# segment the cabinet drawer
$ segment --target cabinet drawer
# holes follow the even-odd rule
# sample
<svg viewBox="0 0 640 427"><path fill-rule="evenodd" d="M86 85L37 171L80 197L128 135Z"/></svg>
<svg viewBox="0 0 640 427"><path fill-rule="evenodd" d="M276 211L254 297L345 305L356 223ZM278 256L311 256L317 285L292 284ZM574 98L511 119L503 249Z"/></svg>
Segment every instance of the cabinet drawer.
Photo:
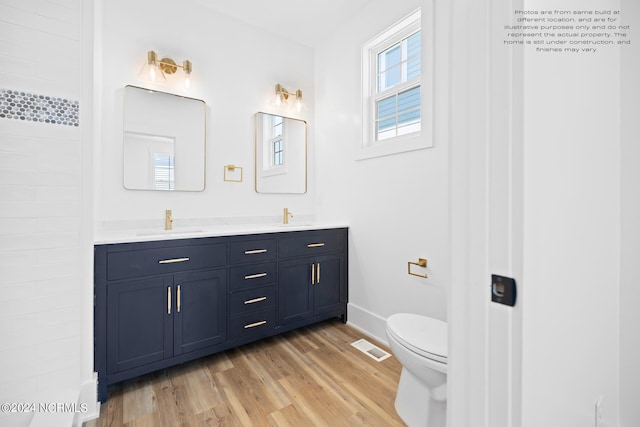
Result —
<svg viewBox="0 0 640 427"><path fill-rule="evenodd" d="M275 260L276 256L276 242L275 238L270 238L268 239L257 239L230 243L229 250L230 264L234 264L251 263Z"/></svg>
<svg viewBox="0 0 640 427"><path fill-rule="evenodd" d="M217 267L226 265L226 244L222 243L200 245L178 246L162 248L145 249L107 253L107 279L112 280L193 270Z"/></svg>
<svg viewBox="0 0 640 427"><path fill-rule="evenodd" d="M276 311L274 307L250 313L231 319L229 331L231 340L240 340L251 337L254 338L270 335L276 327Z"/></svg>
<svg viewBox="0 0 640 427"><path fill-rule="evenodd" d="M263 263L232 267L230 269L230 289L231 291L259 286L275 282L276 278L276 262L269 262L267 263Z"/></svg>
<svg viewBox="0 0 640 427"><path fill-rule="evenodd" d="M275 286L268 286L236 292L230 295L230 313L232 316L266 308L267 307L275 305L276 299Z"/></svg>
<svg viewBox="0 0 640 427"><path fill-rule="evenodd" d="M344 231L340 229L334 230L327 230L295 233L290 236L279 238L278 249L279 257L284 258L298 256L312 256L317 254L340 251L344 251Z"/></svg>

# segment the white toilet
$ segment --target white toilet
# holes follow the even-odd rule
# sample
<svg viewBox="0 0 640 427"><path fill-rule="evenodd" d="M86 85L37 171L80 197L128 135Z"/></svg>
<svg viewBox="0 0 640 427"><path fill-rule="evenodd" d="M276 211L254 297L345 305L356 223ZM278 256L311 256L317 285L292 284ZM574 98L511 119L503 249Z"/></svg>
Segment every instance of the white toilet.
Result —
<svg viewBox="0 0 640 427"><path fill-rule="evenodd" d="M386 331L390 347L393 353L403 366L395 402L396 410L405 423L410 427L442 427L446 426L447 370L447 324L443 321L415 314L400 313L389 316L386 322Z"/></svg>

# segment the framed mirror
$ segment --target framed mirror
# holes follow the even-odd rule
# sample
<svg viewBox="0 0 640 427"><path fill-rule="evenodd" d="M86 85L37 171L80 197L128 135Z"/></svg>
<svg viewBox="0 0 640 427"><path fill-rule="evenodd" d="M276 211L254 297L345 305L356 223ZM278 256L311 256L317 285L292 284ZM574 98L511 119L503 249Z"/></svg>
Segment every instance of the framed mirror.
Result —
<svg viewBox="0 0 640 427"><path fill-rule="evenodd" d="M206 103L202 100L126 85L124 97L123 154L123 187L132 190L185 191L203 191L205 186L206 108Z"/></svg>
<svg viewBox="0 0 640 427"><path fill-rule="evenodd" d="M307 190L307 125L306 121L266 113L258 112L255 116L255 190L259 193L277 193L304 194Z"/></svg>

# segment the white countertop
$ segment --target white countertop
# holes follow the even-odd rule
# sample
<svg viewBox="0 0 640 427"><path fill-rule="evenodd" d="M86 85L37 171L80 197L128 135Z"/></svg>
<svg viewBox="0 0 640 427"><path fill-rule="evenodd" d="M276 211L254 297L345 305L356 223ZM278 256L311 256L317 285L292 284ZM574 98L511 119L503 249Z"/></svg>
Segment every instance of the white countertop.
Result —
<svg viewBox="0 0 640 427"><path fill-rule="evenodd" d="M292 223L290 224L250 224L220 225L200 227L186 227L184 228L176 227L172 230L167 231L159 229L119 230L114 230L104 231L95 235L94 242L95 245L121 243L154 241L209 237L284 232L294 231L315 230L334 228L345 228L349 226L342 224L300 224Z"/></svg>

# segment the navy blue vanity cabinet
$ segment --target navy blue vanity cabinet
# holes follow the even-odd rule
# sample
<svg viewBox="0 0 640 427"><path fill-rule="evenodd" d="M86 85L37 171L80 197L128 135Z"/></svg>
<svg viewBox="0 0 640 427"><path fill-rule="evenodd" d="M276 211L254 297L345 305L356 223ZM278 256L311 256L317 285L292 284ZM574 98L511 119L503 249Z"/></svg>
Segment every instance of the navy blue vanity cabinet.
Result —
<svg viewBox="0 0 640 427"><path fill-rule="evenodd" d="M94 313L95 369L98 373L99 401L106 401L108 386L151 372L334 317L346 322L348 286L347 281L347 228L266 233L146 242L96 245L94 252L94 282L95 300Z"/></svg>
<svg viewBox="0 0 640 427"><path fill-rule="evenodd" d="M277 235L255 236L237 237L235 241L230 243L229 254L231 265L229 269L229 340L237 345L276 334L276 317L277 251Z"/></svg>
<svg viewBox="0 0 640 427"><path fill-rule="evenodd" d="M116 283L107 288L106 344L107 375L111 375L163 360L172 356L173 352L172 339L173 318L167 313L167 290L172 288L172 278L157 277Z"/></svg>
<svg viewBox="0 0 640 427"><path fill-rule="evenodd" d="M279 239L278 288L278 321L280 326L288 329L292 326L296 327L335 316L341 316L343 322L346 322L347 286L346 268L347 246L347 238L346 229L335 229L292 233Z"/></svg>
<svg viewBox="0 0 640 427"><path fill-rule="evenodd" d="M223 348L227 340L227 243L208 243L209 239L195 239L190 242L186 240L105 245L95 246L95 364L99 377L99 398L104 402L108 385L218 351Z"/></svg>
<svg viewBox="0 0 640 427"><path fill-rule="evenodd" d="M226 277L226 269L185 273L175 276L174 282L175 298L173 352L174 356L181 355L209 348L213 348L225 342L227 337L227 307L226 294L227 290Z"/></svg>
<svg viewBox="0 0 640 427"><path fill-rule="evenodd" d="M225 270L206 271L124 281L110 284L107 291L107 374L114 374L222 343L226 337Z"/></svg>

